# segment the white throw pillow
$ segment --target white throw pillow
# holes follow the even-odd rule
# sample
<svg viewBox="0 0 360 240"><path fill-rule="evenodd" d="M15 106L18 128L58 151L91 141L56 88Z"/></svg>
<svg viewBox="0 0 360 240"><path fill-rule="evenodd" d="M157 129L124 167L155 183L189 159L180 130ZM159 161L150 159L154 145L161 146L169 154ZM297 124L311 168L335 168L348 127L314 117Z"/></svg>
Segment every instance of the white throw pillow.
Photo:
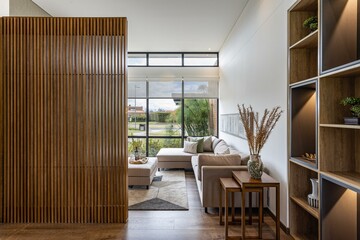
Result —
<svg viewBox="0 0 360 240"><path fill-rule="evenodd" d="M196 142L192 142L184 141L184 152L195 154L197 153L197 147L198 143Z"/></svg>

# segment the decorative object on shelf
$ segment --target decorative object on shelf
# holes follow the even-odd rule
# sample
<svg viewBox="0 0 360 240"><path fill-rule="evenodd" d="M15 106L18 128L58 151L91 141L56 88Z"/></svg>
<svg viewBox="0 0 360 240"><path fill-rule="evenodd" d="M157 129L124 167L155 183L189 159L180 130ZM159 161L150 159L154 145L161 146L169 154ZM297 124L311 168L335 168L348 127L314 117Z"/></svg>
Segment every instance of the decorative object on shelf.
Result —
<svg viewBox="0 0 360 240"><path fill-rule="evenodd" d="M347 124L356 125L360 125L360 98L358 97L346 97L340 101L340 105L341 104L344 106L350 105L350 111L353 116L354 117L344 117L344 123Z"/></svg>
<svg viewBox="0 0 360 240"><path fill-rule="evenodd" d="M310 178L310 179L312 186L312 193L310 194L308 194L308 203L311 207L318 208L319 206L318 188L318 179L312 178Z"/></svg>
<svg viewBox="0 0 360 240"><path fill-rule="evenodd" d="M148 162L148 158L145 157L140 159L135 160L134 158L134 160L130 160L129 163L132 164L146 164Z"/></svg>
<svg viewBox="0 0 360 240"><path fill-rule="evenodd" d="M316 154L306 153L303 155L302 156L302 157L309 161L315 161L316 159Z"/></svg>
<svg viewBox="0 0 360 240"><path fill-rule="evenodd" d="M273 108L270 112L267 108L264 111L263 117L259 119L259 115L253 111L251 105L246 109L243 103L241 106L238 103L238 108L240 116L240 120L244 127L248 145L250 152L250 159L248 162L248 170L251 177L257 179L261 178L263 171L263 164L260 157L260 152L267 140L271 132L275 126L279 119L283 111L278 107Z"/></svg>
<svg viewBox="0 0 360 240"><path fill-rule="evenodd" d="M311 33L312 32L318 29L318 20L317 16L312 16L310 17L303 22L303 26L306 28L310 29Z"/></svg>

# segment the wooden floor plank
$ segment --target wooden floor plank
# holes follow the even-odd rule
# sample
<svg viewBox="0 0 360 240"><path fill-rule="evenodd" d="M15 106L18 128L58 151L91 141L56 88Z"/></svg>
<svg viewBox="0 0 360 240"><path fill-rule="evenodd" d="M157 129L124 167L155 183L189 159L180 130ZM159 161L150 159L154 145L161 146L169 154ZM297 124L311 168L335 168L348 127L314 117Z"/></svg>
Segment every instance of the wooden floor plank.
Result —
<svg viewBox="0 0 360 240"><path fill-rule="evenodd" d="M52 240L65 239L69 240L74 239L90 239L145 240L182 240L186 239L203 240L217 240L224 239L224 228L218 224L218 217L216 214L217 209L209 209L211 214L206 214L201 206L199 196L196 187L194 176L192 172L186 172L186 178L189 207L189 211L129 211L129 219L127 224L25 224L14 224L0 225L0 239L17 239L38 240L43 239ZM263 239L275 239L275 223L270 216L266 215L263 227ZM255 221L252 226L246 225L246 236L257 236L257 225ZM241 235L240 225L229 225L229 235ZM292 238L281 230L281 239L287 240Z"/></svg>

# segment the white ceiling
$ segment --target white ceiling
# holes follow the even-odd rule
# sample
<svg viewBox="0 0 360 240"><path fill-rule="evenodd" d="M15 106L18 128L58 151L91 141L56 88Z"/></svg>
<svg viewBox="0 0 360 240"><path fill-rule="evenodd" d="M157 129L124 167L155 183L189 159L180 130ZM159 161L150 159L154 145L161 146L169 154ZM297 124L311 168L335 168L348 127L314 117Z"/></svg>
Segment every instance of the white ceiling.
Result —
<svg viewBox="0 0 360 240"><path fill-rule="evenodd" d="M128 51L219 51L222 45L233 26L241 14L248 0L60 0L32 0L38 5L54 17L128 17Z"/></svg>

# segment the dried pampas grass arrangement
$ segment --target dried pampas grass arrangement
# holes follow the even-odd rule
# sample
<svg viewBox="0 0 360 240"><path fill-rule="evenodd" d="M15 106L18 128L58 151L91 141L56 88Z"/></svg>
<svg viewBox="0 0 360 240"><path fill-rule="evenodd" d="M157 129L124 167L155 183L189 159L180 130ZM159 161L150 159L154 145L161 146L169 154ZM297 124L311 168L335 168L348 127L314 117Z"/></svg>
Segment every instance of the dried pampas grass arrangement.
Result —
<svg viewBox="0 0 360 240"><path fill-rule="evenodd" d="M241 107L238 103L238 108L240 116L240 119L243 124L245 131L251 155L254 154L259 154L261 150L266 142L271 132L275 126L283 112L278 105L270 111L267 109L264 110L264 114L260 120L258 113L254 113L253 109L250 105L247 109L242 103Z"/></svg>

